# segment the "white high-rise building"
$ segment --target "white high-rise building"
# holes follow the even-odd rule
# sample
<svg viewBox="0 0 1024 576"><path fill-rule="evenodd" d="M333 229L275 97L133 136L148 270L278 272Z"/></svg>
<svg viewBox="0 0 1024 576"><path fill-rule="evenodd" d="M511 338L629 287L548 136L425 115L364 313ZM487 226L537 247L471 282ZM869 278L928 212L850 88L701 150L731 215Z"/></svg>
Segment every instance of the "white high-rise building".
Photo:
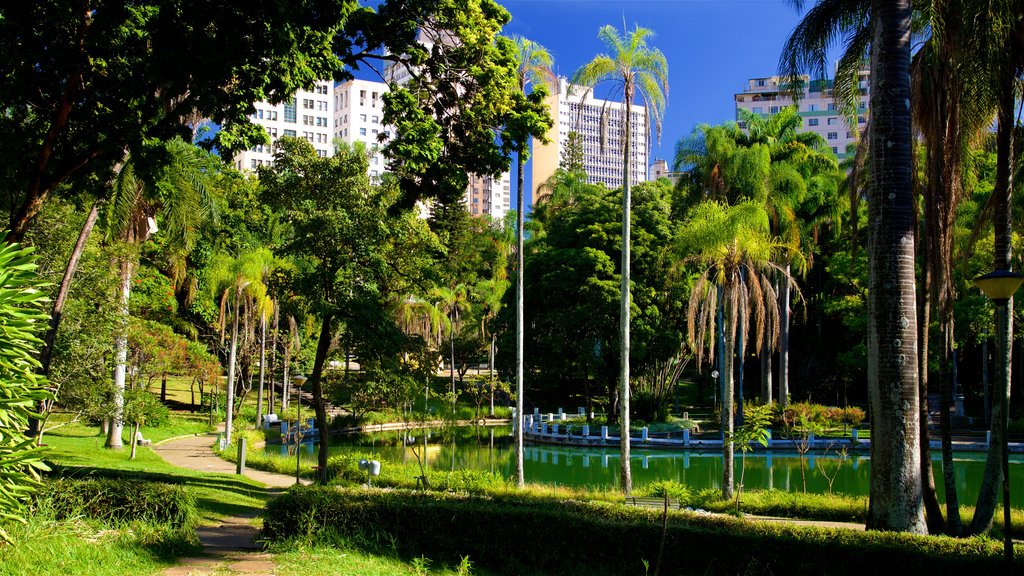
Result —
<svg viewBox="0 0 1024 576"><path fill-rule="evenodd" d="M264 126L270 137L271 145L259 145L236 155L234 161L235 167L240 170L252 170L262 165L271 165L273 161L273 146L277 139L284 136L289 136L305 138L314 146L318 155L326 158L334 154L332 124L335 114L333 100L331 96L332 80L318 81L312 90L299 89L291 99L279 104L273 105L267 102L259 102L255 104L256 110L250 119L255 123Z"/></svg>
<svg viewBox="0 0 1024 576"><path fill-rule="evenodd" d="M382 150L390 133L383 123L383 95L389 90L386 83L363 80L350 80L338 84L334 89L334 137L339 141L351 144L363 141L368 152L372 153L369 158L369 175L375 182L388 168Z"/></svg>
<svg viewBox="0 0 1024 576"><path fill-rule="evenodd" d="M559 77L556 86L550 86L551 92L548 98L548 104L554 123L547 135L548 145L533 141L532 185L536 204L539 189L555 172L564 153L570 132L578 132L582 139L584 168L590 183L602 183L612 189L623 186L623 160L625 103L594 98L591 89L571 85L565 77ZM629 166L631 183L646 181L648 177L648 130L645 106L634 104L631 108L631 152Z"/></svg>
<svg viewBox="0 0 1024 576"><path fill-rule="evenodd" d="M848 146L857 142L859 129L864 128L868 115L869 71L865 70L859 74L859 89L860 95L857 106L857 130L849 125L833 100L833 80L812 80L807 76L801 76L801 94L797 111L803 122L798 131L803 132L813 132L821 136L840 160L849 157ZM770 116L779 113L783 108L794 105L788 79L780 76L770 76L749 79L743 92L734 94L737 116L736 120L743 126L738 110L742 109L764 116Z"/></svg>

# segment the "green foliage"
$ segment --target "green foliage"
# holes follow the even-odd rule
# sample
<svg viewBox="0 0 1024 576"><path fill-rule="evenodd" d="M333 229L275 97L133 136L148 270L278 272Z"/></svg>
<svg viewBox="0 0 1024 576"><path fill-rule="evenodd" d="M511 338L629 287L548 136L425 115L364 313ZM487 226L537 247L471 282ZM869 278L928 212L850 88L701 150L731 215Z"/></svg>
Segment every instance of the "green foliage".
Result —
<svg viewBox="0 0 1024 576"><path fill-rule="evenodd" d="M0 244L0 332L4 336L0 340L0 542L9 538L2 524L12 521L25 522L24 505L39 486L39 471L48 469L41 459L43 449L34 446L34 439L26 437L23 433L39 402L52 396L46 389L46 380L35 373L40 364L34 357L42 342L37 335L47 326L48 316L40 310L46 301L44 287L35 272L37 266L31 250L5 242Z"/></svg>
<svg viewBox="0 0 1024 576"><path fill-rule="evenodd" d="M169 416L169 409L159 400L158 396L144 389L136 388L125 391L124 398L123 417L125 422L140 425L159 426L167 423Z"/></svg>
<svg viewBox="0 0 1024 576"><path fill-rule="evenodd" d="M679 501L681 506L685 506L689 504L692 498L692 494L688 487L673 480L660 480L647 484L643 489L643 495L667 499L675 499Z"/></svg>
<svg viewBox="0 0 1024 576"><path fill-rule="evenodd" d="M635 573L644 558L656 558L660 532L660 512L617 505L537 496L503 496L471 497L449 494L307 488L295 488L269 504L263 533L273 540L334 530L349 534L362 534L369 544L392 542L400 555L410 558L424 555L454 564L468 554L478 567L504 574L534 573L605 574ZM667 532L669 545L662 568L667 573L737 574L753 571L795 574L860 574L864 565L898 565L904 574L929 574L951 570L998 571L1002 562L1000 546L994 542L839 529L817 529L771 524L754 524L728 518L671 513L668 518Z"/></svg>
<svg viewBox="0 0 1024 576"><path fill-rule="evenodd" d="M47 481L37 500L36 506L45 508L58 520L82 516L102 520L108 523L145 522L168 524L177 527L189 526L197 519L196 496L187 488L180 485L116 478L60 478Z"/></svg>

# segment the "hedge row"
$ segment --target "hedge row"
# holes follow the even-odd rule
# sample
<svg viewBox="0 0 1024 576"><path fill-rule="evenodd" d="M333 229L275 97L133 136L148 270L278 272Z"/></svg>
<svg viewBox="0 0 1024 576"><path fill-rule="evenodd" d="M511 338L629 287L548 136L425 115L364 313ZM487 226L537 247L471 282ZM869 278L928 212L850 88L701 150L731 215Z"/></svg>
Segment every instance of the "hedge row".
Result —
<svg viewBox="0 0 1024 576"><path fill-rule="evenodd" d="M113 478L96 478L82 479L63 478L47 481L45 487L37 497L37 507L49 509L56 519L82 516L115 523L120 522L137 521L166 524L176 527L188 525L197 517L195 496L184 486L155 482Z"/></svg>
<svg viewBox="0 0 1024 576"><path fill-rule="evenodd" d="M660 513L615 504L536 497L474 496L397 491L297 487L268 504L263 535L273 541L299 536L315 540L318 534L340 533L362 542L378 543L384 548L397 547L397 553L410 558L423 555L454 564L467 554L474 564L500 574L639 574L645 561L654 569L661 535ZM746 522L731 518L679 512L670 515L662 574L848 574L862 576L866 572L898 572L902 575L967 572L992 573L1005 571L999 542L981 539L958 539ZM1024 562L1018 560L1011 572L1024 573Z"/></svg>

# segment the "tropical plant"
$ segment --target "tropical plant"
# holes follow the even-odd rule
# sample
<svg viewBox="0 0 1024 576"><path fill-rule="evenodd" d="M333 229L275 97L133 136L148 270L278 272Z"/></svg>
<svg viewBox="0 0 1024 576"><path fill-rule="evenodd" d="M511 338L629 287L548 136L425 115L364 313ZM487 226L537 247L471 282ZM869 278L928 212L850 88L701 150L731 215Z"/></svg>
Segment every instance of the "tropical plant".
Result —
<svg viewBox="0 0 1024 576"><path fill-rule="evenodd" d="M216 165L214 156L178 138L164 142L152 141L124 160L117 175L105 218L107 237L119 246L111 262L118 271L118 305L123 325L115 331L114 362L114 393L113 408L106 446L115 449L123 448L123 420L121 416L125 386L127 350L127 322L133 275L138 265L138 247L162 227L166 243L181 259L194 246L201 224L216 217L216 210L208 184Z"/></svg>
<svg viewBox="0 0 1024 576"><path fill-rule="evenodd" d="M273 301L267 293L267 286L265 282L267 271L273 268L275 261L273 254L268 249L258 249L242 253L236 257L221 254L215 258L208 272L207 285L220 302L220 318L218 322L222 340L230 314L231 340L228 358L226 421L225 438L230 444L231 438L234 412L237 367L237 357L239 341L239 326L244 302L246 312L260 319L261 325L265 326L266 319L272 311Z"/></svg>
<svg viewBox="0 0 1024 576"><path fill-rule="evenodd" d="M773 276L778 275L786 282L794 282L776 262L780 259L779 253L788 251L792 258L800 258L795 247L770 236L768 216L761 203L749 201L730 207L714 202L703 203L693 209L689 219L679 232L677 249L684 263L698 265L701 269L691 292L687 314L687 335L691 346L696 350L698 366L703 363L705 350L713 353L719 347L721 377L723 382L721 404L721 425L725 440L723 444L723 499L733 498L734 471L733 467L734 441L733 397L734 393L734 360L736 345L750 340L750 328L753 323L755 345L759 347L767 326L778 326L779 305L773 285Z"/></svg>
<svg viewBox="0 0 1024 576"><path fill-rule="evenodd" d="M25 506L37 489L41 486L39 472L49 470L42 460L43 448L35 447L33 437L23 434L30 417L35 417L35 405L50 397L45 379L37 374L39 364L34 355L43 342L38 336L45 328L48 316L41 310L46 301L44 287L36 275L33 249L6 243L0 244L0 330L4 335L0 348L0 458L0 541L9 541L10 536L3 528L3 521L25 522Z"/></svg>
<svg viewBox="0 0 1024 576"><path fill-rule="evenodd" d="M772 405L768 404L749 407L745 412L745 417L743 423L733 434L729 440L738 445L741 451L741 471L735 497L735 511L739 515L741 495L744 485L746 455L753 447L751 443L756 442L766 448L771 437L769 428L770 424Z"/></svg>
<svg viewBox="0 0 1024 576"><path fill-rule="evenodd" d="M524 373L524 314L523 310L524 288L524 220L525 208L524 169L527 157L527 141L517 142L517 169L516 270L516 361L515 365L516 393L516 422L514 426L515 440L515 475L517 486L521 488L525 486L523 455L523 445ZM525 94L528 85L538 86L551 76L552 59L550 53L542 46L530 40L514 35L511 39L514 44L517 78L520 92Z"/></svg>
<svg viewBox="0 0 1024 576"><path fill-rule="evenodd" d="M620 435L621 482L624 493L628 495L633 487L630 465L629 411L630 377L630 257L631 196L630 165L632 157L632 107L638 95L644 101L646 126L645 137L649 138L651 118L660 139L662 117L668 93L668 64L660 50L648 47L647 40L654 36L651 30L638 26L632 31L624 31L625 37L621 36L615 28L609 25L601 28L598 34L610 54L600 54L579 69L574 75L572 83L592 89L601 81L610 81L623 91L623 204L620 317L620 359L621 367L619 388L620 404L620 424L625 432Z"/></svg>

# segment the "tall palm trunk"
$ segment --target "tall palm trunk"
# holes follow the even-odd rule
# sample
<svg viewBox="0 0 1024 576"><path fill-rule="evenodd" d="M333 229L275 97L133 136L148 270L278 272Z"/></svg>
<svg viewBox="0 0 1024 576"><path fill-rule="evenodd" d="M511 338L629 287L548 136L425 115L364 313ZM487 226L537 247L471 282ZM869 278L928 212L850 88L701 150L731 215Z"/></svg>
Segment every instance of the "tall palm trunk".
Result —
<svg viewBox="0 0 1024 576"><path fill-rule="evenodd" d="M994 379L991 385L991 436L985 468L970 532L976 534L990 531L998 497L1005 479L1003 467L1007 420L1009 411L1013 329L1012 318L1008 311L1013 309L1013 298L1004 305L996 305L995 330ZM993 267L997 270L1009 270L1011 255L1011 211L1013 164L1014 97L1012 77L1003 78L1000 88L998 111L998 125L996 137L997 165L993 192L994 200L994 254Z"/></svg>
<svg viewBox="0 0 1024 576"><path fill-rule="evenodd" d="M929 411L927 386L928 382L928 351L929 339L928 328L930 324L930 300L931 274L928 268L927 231L922 229L922 237L919 254L922 270L922 283L918 305L919 321L919 396L920 400L919 409L920 432L919 443L923 501L929 533L938 534L944 530L945 522L937 497L933 468L931 462L930 436L928 426Z"/></svg>
<svg viewBox="0 0 1024 576"><path fill-rule="evenodd" d="M867 528L922 533L927 531L923 515L919 442L919 416L916 295L915 289L911 118L908 103L910 99L910 0L871 0L873 30L871 83L872 141L880 145L871 147L871 184L869 190L868 384L872 431L870 493Z"/></svg>
<svg viewBox="0 0 1024 576"><path fill-rule="evenodd" d="M621 484L625 495L630 495L632 487L630 459L630 292L631 212L630 165L631 153L631 106L634 95L632 83L627 83L624 89L625 111L625 131L623 163L623 199L621 283L620 314L620 361L621 367L619 387L620 403L620 454Z"/></svg>
<svg viewBox="0 0 1024 576"><path fill-rule="evenodd" d="M266 318L261 314L260 321L261 334L260 339L260 354L259 377L257 402L256 419L255 427L258 431L262 424L265 377L266 355Z"/></svg>
<svg viewBox="0 0 1024 576"><path fill-rule="evenodd" d="M318 341L312 374L310 378L315 414L315 423L320 432L320 438L318 454L317 482L325 485L327 481L328 447L328 427L325 402L323 391L322 374L331 343L333 316L327 313L322 320L321 330Z"/></svg>
<svg viewBox="0 0 1024 576"><path fill-rule="evenodd" d="M788 262L785 266L785 276L780 280L779 299L779 385L779 403L783 408L788 406L790 397L788 374L789 363L790 311L791 289L789 279L791 266Z"/></svg>
<svg viewBox="0 0 1024 576"><path fill-rule="evenodd" d="M114 394L110 425L108 429L108 435L105 446L114 449L123 449L123 414L127 359L127 322L129 315L129 302L132 276L134 269L134 262L131 256L125 255L118 260L119 279L118 298L118 310L123 323L117 328L118 332L115 336L114 357Z"/></svg>
<svg viewBox="0 0 1024 576"><path fill-rule="evenodd" d="M723 437L723 465L722 498L730 501L734 496L734 444L733 440L734 430L733 405L734 383L734 362L737 320L736 303L728 295L729 289L724 289L723 293L725 300L722 305L724 309L724 346L722 350L722 365L721 376L723 380L723 385L721 419L721 426Z"/></svg>
<svg viewBox="0 0 1024 576"><path fill-rule="evenodd" d="M229 356L227 383L226 419L225 428L225 438L228 443L231 443L231 438L233 422L234 400L237 349L238 340L239 306L241 298L241 290L236 288L234 296L234 309L232 323L232 335Z"/></svg>
<svg viewBox="0 0 1024 576"><path fill-rule="evenodd" d="M525 486L523 445L524 399L524 242L524 176L525 158L522 147L517 155L517 241L516 300L516 417L517 421L514 427L515 435L515 463L516 485L521 488ZM526 88L521 82L521 90Z"/></svg>
<svg viewBox="0 0 1024 576"><path fill-rule="evenodd" d="M276 297L273 302L274 310L274 324L271 339L270 383L269 390L269 413L275 413L276 397L276 392L275 381L277 366L277 343L279 327L279 312Z"/></svg>
<svg viewBox="0 0 1024 576"><path fill-rule="evenodd" d="M760 354L761 368L761 401L765 404L771 404L773 400L772 388L773 384L772 379L772 356L771 339L766 336L762 341Z"/></svg>

